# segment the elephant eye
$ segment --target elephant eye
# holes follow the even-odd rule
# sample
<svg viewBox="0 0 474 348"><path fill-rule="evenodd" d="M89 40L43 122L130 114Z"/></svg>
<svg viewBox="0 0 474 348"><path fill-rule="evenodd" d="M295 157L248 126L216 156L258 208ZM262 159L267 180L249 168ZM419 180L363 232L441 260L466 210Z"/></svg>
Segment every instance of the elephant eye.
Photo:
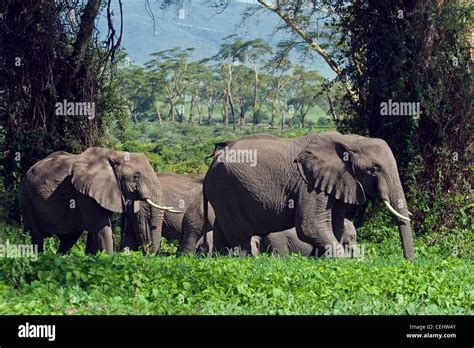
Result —
<svg viewBox="0 0 474 348"><path fill-rule="evenodd" d="M368 167L367 172L368 174L374 176L378 175L380 171L380 168L378 166L374 166L369 168Z"/></svg>
<svg viewBox="0 0 474 348"><path fill-rule="evenodd" d="M133 176L133 180L135 181L139 181L140 177L140 174L139 173L135 173Z"/></svg>

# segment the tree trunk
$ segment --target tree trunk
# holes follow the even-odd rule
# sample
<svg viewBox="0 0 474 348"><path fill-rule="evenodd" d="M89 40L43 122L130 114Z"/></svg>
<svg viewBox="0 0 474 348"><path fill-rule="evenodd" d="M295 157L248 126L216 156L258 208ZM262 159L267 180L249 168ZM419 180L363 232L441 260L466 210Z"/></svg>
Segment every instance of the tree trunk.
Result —
<svg viewBox="0 0 474 348"><path fill-rule="evenodd" d="M76 80L78 74L81 70L86 49L93 32L95 20L100 10L101 0L89 0L86 5L80 21L80 25L72 53L68 60L67 71L61 80L60 87L56 89L61 93L59 100L66 99L70 96L71 88L74 80Z"/></svg>
<svg viewBox="0 0 474 348"><path fill-rule="evenodd" d="M170 107L169 116L172 124L174 124L175 120L175 103L173 99L174 98L169 98Z"/></svg>
<svg viewBox="0 0 474 348"><path fill-rule="evenodd" d="M227 128L228 127L229 119L228 105L228 101L227 92L225 92L223 100L223 110L224 112L223 117L224 124Z"/></svg>
<svg viewBox="0 0 474 348"><path fill-rule="evenodd" d="M189 115L188 122L188 124L193 124L193 112L195 100L195 96L193 94L191 98L191 99Z"/></svg>
<svg viewBox="0 0 474 348"><path fill-rule="evenodd" d="M274 96L272 96L271 107L271 119L270 124L271 128L274 128L275 124L275 111L276 97Z"/></svg>
<svg viewBox="0 0 474 348"><path fill-rule="evenodd" d="M241 127L245 127L246 125L246 113L245 106L244 106L242 101L241 100L240 105L239 120L239 124Z"/></svg>
<svg viewBox="0 0 474 348"><path fill-rule="evenodd" d="M208 97L208 118L207 123L210 124L211 124L212 120L214 105L214 99L212 94L209 94Z"/></svg>
<svg viewBox="0 0 474 348"><path fill-rule="evenodd" d="M162 126L162 118L160 110L157 106L156 108L157 116L160 129Z"/></svg>
<svg viewBox="0 0 474 348"><path fill-rule="evenodd" d="M335 123L338 119L338 117L333 107L333 103L331 98L329 94L330 93L327 93L327 97L330 109L330 112L333 118L333 120Z"/></svg>

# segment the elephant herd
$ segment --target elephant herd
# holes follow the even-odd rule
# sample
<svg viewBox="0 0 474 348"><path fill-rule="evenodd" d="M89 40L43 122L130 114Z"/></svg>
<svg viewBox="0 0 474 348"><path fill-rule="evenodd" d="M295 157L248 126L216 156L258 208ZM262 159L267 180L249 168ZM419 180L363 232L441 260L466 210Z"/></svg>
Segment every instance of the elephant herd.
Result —
<svg viewBox="0 0 474 348"><path fill-rule="evenodd" d="M84 231L88 230L86 252L93 254L100 250L113 251L112 224L112 213L121 213L121 250L140 250L158 254L162 235L169 240L179 240L178 254L238 252L242 256L268 252L284 255L299 253L303 255L339 257L341 253L327 251L343 250L356 243L356 231L352 222L345 217L346 209L351 205L365 204L367 197L378 197L397 218L403 252L407 259L414 259L412 235L408 210L395 159L388 145L383 140L329 131L305 136L289 140L266 134L249 135L233 142L216 144L212 161L206 175L191 174L155 173L145 154L123 152L91 147L78 156L61 151L53 153L30 168L20 186L19 199L25 229L30 233L33 243L43 252L43 238L56 234L60 241L58 253L67 253Z"/></svg>

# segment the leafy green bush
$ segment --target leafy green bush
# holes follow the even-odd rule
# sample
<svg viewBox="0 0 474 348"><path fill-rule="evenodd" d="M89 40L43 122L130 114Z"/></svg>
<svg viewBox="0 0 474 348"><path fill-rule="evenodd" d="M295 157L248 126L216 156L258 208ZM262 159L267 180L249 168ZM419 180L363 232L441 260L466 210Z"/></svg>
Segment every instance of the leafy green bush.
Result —
<svg viewBox="0 0 474 348"><path fill-rule="evenodd" d="M415 244L416 261L410 262L403 259L398 238L394 233L380 243L363 243L363 257L356 259L316 259L295 255L285 258L266 255L244 258L222 256L210 258L200 257L175 257L176 244L164 242L162 250L167 256L146 256L139 252L87 256L76 246L68 256L57 256L50 248L36 260L24 258L8 259L0 257L0 314L7 314L473 314L474 291L472 287L473 271L472 259L463 259L445 254L440 246L430 247L418 240ZM15 234L15 229L1 226L2 236Z"/></svg>

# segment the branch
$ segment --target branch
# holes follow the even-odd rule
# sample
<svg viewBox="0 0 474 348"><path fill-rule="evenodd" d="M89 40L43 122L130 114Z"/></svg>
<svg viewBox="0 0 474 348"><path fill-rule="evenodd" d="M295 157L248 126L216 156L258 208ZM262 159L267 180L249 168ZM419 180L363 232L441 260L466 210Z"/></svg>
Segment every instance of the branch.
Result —
<svg viewBox="0 0 474 348"><path fill-rule="evenodd" d="M275 13L292 29L309 45L311 49L319 54L336 74L338 78L344 87L351 97L352 101L357 102L358 98L357 93L353 89L351 84L347 80L344 76L339 66L335 60L316 42L301 28L284 12L278 7L273 6L265 0L258 0L258 2L267 9Z"/></svg>

